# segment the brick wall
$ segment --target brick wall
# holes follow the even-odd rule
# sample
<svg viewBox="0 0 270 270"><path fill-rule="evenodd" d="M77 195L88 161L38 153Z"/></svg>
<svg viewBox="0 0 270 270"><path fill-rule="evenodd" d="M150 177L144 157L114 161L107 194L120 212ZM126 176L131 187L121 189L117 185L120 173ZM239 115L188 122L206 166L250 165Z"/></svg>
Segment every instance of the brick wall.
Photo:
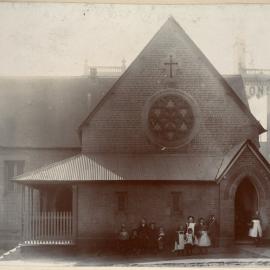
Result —
<svg viewBox="0 0 270 270"><path fill-rule="evenodd" d="M129 182L124 183L120 181L116 183L111 182L91 184L82 184L78 186L78 237L79 241L91 241L88 239L103 239L116 237L120 227L121 223L125 223L129 230L135 229L143 216L149 222L154 221L159 226L163 226L169 235L173 234L179 225L184 225L188 216L192 214L195 218L206 217L211 214L218 216L218 184L207 182L206 183L170 182ZM127 211L119 212L117 208L117 197L116 192L127 191L128 197ZM181 208L179 213L172 213L172 203L171 192L181 192Z"/></svg>
<svg viewBox="0 0 270 270"><path fill-rule="evenodd" d="M200 127L197 135L190 144L175 151L184 152L226 152L234 145L248 138L257 140L258 133L256 128L241 106L236 100L228 86L207 62L181 31L172 23L167 23L152 40L110 92L102 106L96 112L88 125L83 128L83 152L155 152L159 150L148 140L143 127L143 112L149 98L159 91L165 90L169 88L177 89L191 96L197 104L200 112ZM174 67L174 78L168 78L168 71L164 63L169 61L169 55L173 55L173 60L179 63L176 71Z"/></svg>
<svg viewBox="0 0 270 270"><path fill-rule="evenodd" d="M257 192L258 199L258 203L260 214L262 220L263 232L263 237L266 239L270 239L270 229L269 225L270 209L270 201L269 197L270 187L270 181L269 174L264 167L258 160L255 156L250 149L246 148L238 159L225 177L221 180L220 185L220 203L222 211L223 218L221 224L221 232L225 242L230 243L234 238L234 226L235 218L234 214L235 202L235 194L239 185L243 179L247 177L251 182L254 186Z"/></svg>

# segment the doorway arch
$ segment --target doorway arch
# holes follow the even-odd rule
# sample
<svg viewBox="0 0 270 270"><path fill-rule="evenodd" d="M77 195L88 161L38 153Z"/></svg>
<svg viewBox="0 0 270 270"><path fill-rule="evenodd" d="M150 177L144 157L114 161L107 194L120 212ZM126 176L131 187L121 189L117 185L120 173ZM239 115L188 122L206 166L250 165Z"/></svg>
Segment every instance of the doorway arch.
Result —
<svg viewBox="0 0 270 270"><path fill-rule="evenodd" d="M255 187L248 177L245 177L240 183L237 188L236 190L235 197L235 202L234 200L235 205L234 210L235 208L235 240L247 240L248 238L249 223L251 218L256 212L259 208L258 201L258 195L257 191Z"/></svg>

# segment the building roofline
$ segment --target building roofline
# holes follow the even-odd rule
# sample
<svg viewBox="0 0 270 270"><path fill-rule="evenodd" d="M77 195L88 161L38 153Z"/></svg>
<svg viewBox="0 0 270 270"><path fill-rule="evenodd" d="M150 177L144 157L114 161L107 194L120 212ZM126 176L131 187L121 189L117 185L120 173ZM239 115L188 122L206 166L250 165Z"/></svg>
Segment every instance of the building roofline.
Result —
<svg viewBox="0 0 270 270"><path fill-rule="evenodd" d="M172 16L171 18L173 21L182 31L184 35L197 52L201 55L203 60L204 60L206 65L215 73L227 88L225 89L230 89L230 92L235 100L240 106L250 119L252 121L257 125L260 134L266 131L259 122L250 111L245 104L225 79L218 71L210 61L207 57L196 44L188 35L175 19Z"/></svg>
<svg viewBox="0 0 270 270"><path fill-rule="evenodd" d="M254 116L247 107L241 99L228 83L225 79L217 70L205 55L179 24L171 15L167 20L154 35L126 70L117 80L109 90L103 97L99 102L82 122L78 128L78 135L82 144L82 129L105 102L112 93L114 88L126 77L130 70L131 66L139 59L141 55L145 50L152 42L155 38L169 21L175 24L180 30L183 35L189 42L195 51L200 54L205 63L211 70L220 80L221 83L226 86L225 89L231 90L227 93L232 96L239 106L252 122L257 126L259 134L266 132L266 131L260 123Z"/></svg>
<svg viewBox="0 0 270 270"><path fill-rule="evenodd" d="M268 172L270 175L270 164L260 152L255 145L251 140L245 140L247 141L243 142L237 151L231 159L230 161L221 173L219 177L217 179L217 183L219 183L226 174L235 163L239 157L243 152L246 148L249 148L258 160Z"/></svg>

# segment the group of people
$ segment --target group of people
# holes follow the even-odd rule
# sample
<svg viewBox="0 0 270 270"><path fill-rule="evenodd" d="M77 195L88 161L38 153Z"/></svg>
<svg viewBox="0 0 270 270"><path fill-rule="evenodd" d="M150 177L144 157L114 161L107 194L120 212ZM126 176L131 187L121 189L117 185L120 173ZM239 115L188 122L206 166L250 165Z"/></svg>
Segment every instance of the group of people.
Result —
<svg viewBox="0 0 270 270"><path fill-rule="evenodd" d="M138 228L132 230L131 234L130 236L127 230L125 224L122 223L118 238L119 242L119 248L120 252L125 254L130 251L136 254L139 254L147 251L155 253L159 250L164 250L164 245L165 233L163 227L158 228L157 230L156 225L153 221L148 225L145 219L142 219L140 224Z"/></svg>
<svg viewBox="0 0 270 270"><path fill-rule="evenodd" d="M182 254L186 253L186 255L191 255L195 246L198 247L200 254L207 253L209 246L216 247L218 246L218 224L216 219L214 215L210 215L207 220L200 218L196 224L195 220L193 216L189 216L185 225L186 226L180 226L176 233L176 237L173 252L176 252L178 254Z"/></svg>
<svg viewBox="0 0 270 270"><path fill-rule="evenodd" d="M173 249L172 251L180 255L182 254L191 255L195 247L197 248L200 254L206 254L208 251L208 247L218 247L219 233L219 227L215 215L211 215L206 219L200 217L196 223L194 216L189 216L185 225L180 225L176 231L173 244L169 244ZM148 252L155 253L164 250L166 244L168 244L168 240L163 227L156 228L156 224L152 222L148 224L145 219L142 219L138 228L132 230L131 235L127 230L126 225L122 223L118 238L118 246L121 253L126 254L127 252L131 252L137 254ZM259 244L262 237L261 221L257 212L252 218L249 224L249 237L253 238L257 246Z"/></svg>
<svg viewBox="0 0 270 270"><path fill-rule="evenodd" d="M218 225L215 216L211 215L206 222L202 217L196 224L193 216L189 216L185 226L179 226L176 233L173 246L173 253L183 254L185 250L187 255L191 255L194 246L198 246L201 253L207 253L207 247L212 246L217 248L218 242ZM154 222L147 224L146 220L142 218L140 225L129 234L125 224L122 223L118 238L119 244L119 249L121 253L126 253L130 251L133 253L138 254L146 252L156 253L160 251L164 250L166 244L168 244L163 226L158 228Z"/></svg>

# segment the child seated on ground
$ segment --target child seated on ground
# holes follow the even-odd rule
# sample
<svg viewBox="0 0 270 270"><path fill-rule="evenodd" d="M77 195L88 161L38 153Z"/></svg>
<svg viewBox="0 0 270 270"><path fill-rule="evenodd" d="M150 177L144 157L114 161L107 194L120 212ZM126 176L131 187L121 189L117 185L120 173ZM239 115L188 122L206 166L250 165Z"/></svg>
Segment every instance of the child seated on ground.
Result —
<svg viewBox="0 0 270 270"><path fill-rule="evenodd" d="M125 224L122 224L121 227L118 238L118 243L119 243L118 245L120 253L125 254L126 254L128 250L129 236L129 235L126 229Z"/></svg>
<svg viewBox="0 0 270 270"><path fill-rule="evenodd" d="M176 237L174 245L174 249L173 252L177 252L178 255L183 253L185 246L185 233L184 228L185 227L181 226L180 225L179 230L176 231Z"/></svg>
<svg viewBox="0 0 270 270"><path fill-rule="evenodd" d="M194 238L193 234L193 230L190 228L188 228L187 232L185 234L185 249L186 255L190 256L191 254L192 256L192 251L194 243L195 238Z"/></svg>
<svg viewBox="0 0 270 270"><path fill-rule="evenodd" d="M163 227L161 227L159 228L158 241L158 250L160 251L164 250L165 240L165 232Z"/></svg>

